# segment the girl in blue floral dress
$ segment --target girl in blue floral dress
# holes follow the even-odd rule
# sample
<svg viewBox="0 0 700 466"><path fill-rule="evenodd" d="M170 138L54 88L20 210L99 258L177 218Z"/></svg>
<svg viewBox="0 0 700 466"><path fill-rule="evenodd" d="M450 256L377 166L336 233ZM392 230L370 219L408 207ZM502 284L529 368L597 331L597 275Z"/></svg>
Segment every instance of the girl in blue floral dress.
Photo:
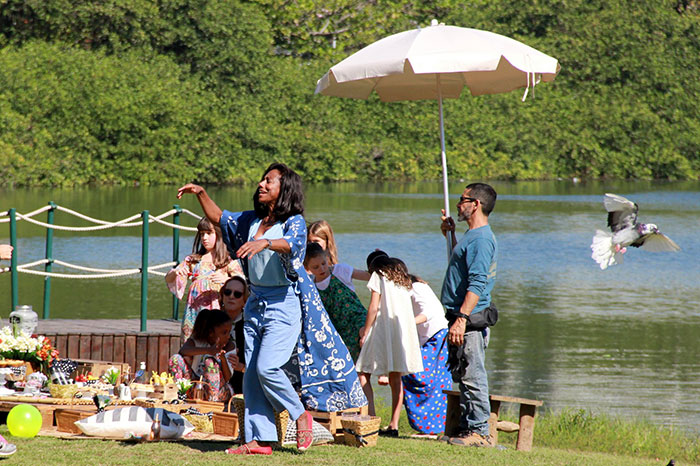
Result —
<svg viewBox="0 0 700 466"><path fill-rule="evenodd" d="M427 283L415 275L410 275L412 283L411 300L417 328L423 362L424 371L402 376L402 381L404 396L404 404L410 426L422 434L436 434L444 432L445 427L447 400L443 390L449 390L452 385L451 376L446 366L448 351L446 340L448 326L443 307L436 295Z"/></svg>

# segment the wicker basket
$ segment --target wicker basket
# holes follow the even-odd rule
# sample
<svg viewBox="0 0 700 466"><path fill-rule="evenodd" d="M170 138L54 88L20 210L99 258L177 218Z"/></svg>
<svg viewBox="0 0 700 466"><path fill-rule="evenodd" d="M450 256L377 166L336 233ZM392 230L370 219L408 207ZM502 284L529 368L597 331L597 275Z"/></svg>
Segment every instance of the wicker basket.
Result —
<svg viewBox="0 0 700 466"><path fill-rule="evenodd" d="M214 412L213 417L213 430L215 434L232 437L233 438L237 437L239 433L239 425L238 416L232 404L233 398L228 401L227 412Z"/></svg>
<svg viewBox="0 0 700 466"><path fill-rule="evenodd" d="M77 393L80 387L76 384L70 384L62 385L49 383L48 385L50 394L52 398L62 398L60 399L69 398L73 398L73 395Z"/></svg>
<svg viewBox="0 0 700 466"><path fill-rule="evenodd" d="M245 403L242 395L235 395L232 399L233 404L238 417L240 437L240 443L242 444L246 443L245 434ZM278 436L278 445L282 445L284 440L289 419L289 414L287 410L285 410L280 413L275 412L275 420Z"/></svg>
<svg viewBox="0 0 700 466"><path fill-rule="evenodd" d="M159 408L173 412L178 413L183 409L190 406L182 403L177 403L173 404L162 400L154 399L135 399L137 400L132 400L129 404L146 408Z"/></svg>
<svg viewBox="0 0 700 466"><path fill-rule="evenodd" d="M380 417L365 415L353 416L341 417L341 422L344 434L344 444L357 447L367 447L376 446L379 428L381 421Z"/></svg>
<svg viewBox="0 0 700 466"><path fill-rule="evenodd" d="M190 403L196 407L199 411L204 412L223 412L225 408L225 404L223 402L200 400L187 400L187 403Z"/></svg>

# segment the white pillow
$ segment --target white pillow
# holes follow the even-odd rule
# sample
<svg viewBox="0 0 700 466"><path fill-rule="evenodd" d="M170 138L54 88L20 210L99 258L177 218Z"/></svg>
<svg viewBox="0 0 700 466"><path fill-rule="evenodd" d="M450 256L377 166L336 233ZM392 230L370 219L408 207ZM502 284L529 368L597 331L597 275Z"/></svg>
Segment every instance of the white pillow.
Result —
<svg viewBox="0 0 700 466"><path fill-rule="evenodd" d="M130 406L102 412L75 422L76 426L86 435L99 437L124 438L131 433L137 436L147 436L150 432L153 420L157 416L161 423L161 432L160 437L164 439L179 438L184 436L194 430L194 426L183 417L178 414L159 408L147 408L136 406Z"/></svg>

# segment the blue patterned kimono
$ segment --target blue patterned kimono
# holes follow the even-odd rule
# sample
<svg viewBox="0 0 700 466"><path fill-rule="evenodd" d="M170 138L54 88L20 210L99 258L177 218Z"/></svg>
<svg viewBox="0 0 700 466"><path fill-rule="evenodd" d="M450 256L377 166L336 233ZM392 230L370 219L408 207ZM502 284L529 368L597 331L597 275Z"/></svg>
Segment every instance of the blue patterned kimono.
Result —
<svg viewBox="0 0 700 466"><path fill-rule="evenodd" d="M291 363L298 364L298 375L301 380L294 380L294 375L290 376L292 383L301 386L301 400L307 409L332 412L354 407L361 407L368 403L361 386L350 354L332 323L326 311L316 288L303 266L303 260L306 248L306 224L302 215L294 215L286 220L282 225L285 240L289 243L291 250L290 254L278 254L289 280L297 284L302 314L302 329L297 346L297 358L292 358ZM223 211L220 223L223 239L231 255L235 257L235 251L247 241L251 225L257 218L254 211L235 212ZM244 272L248 276L248 260L241 260Z"/></svg>

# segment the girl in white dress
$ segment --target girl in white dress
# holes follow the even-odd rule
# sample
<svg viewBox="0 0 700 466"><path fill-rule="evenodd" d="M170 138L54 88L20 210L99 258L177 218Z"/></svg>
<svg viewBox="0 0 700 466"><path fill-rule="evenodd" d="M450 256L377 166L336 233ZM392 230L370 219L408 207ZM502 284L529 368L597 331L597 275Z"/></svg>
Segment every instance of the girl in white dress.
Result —
<svg viewBox="0 0 700 466"><path fill-rule="evenodd" d="M398 436L398 424L403 398L401 375L423 371L422 358L410 294L412 283L405 264L400 259L378 256L372 262L369 269L371 277L367 285L371 292L370 303L365 324L359 331L361 350L356 365L361 384L369 403L369 413L375 416L375 410L370 375L388 374L392 397L392 416L389 425L382 433L391 436Z"/></svg>

